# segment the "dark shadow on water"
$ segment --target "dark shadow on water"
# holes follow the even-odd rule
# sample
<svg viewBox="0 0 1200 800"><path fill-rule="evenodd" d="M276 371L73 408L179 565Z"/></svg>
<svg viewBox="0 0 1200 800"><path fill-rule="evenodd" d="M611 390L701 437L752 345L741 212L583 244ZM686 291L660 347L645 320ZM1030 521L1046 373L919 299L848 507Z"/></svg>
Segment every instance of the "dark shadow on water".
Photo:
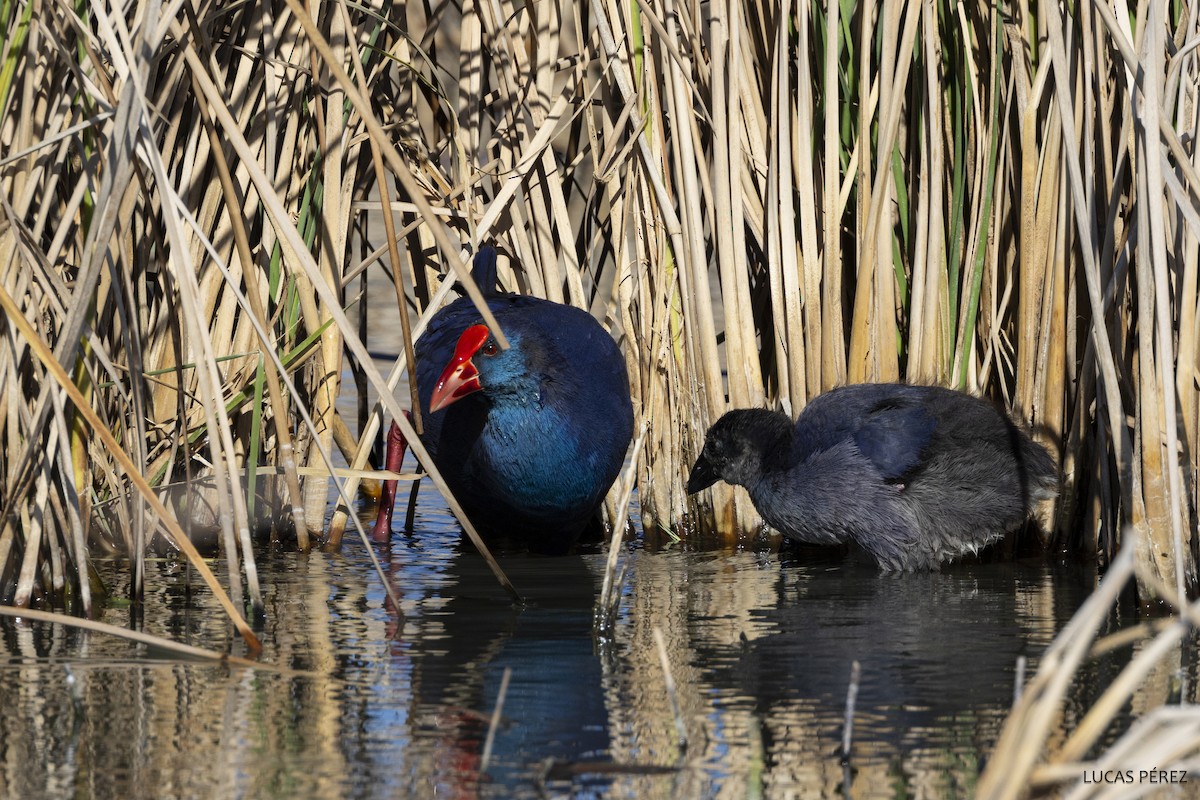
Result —
<svg viewBox="0 0 1200 800"><path fill-rule="evenodd" d="M815 574L801 586L782 586L779 606L756 611L755 617L767 628L777 632L741 644L730 668L713 679L730 684L747 697L759 698L763 709L785 697L820 702L839 709L844 705L852 662L857 660L863 669L857 705L864 714L894 715L896 726L918 731L941 716L981 707L1006 705L1012 699L1014 668L1018 655L1037 656L1029 641L1032 631L1023 624L1014 587L1022 578L1022 568L996 565L983 568L950 568L940 573L878 575L856 565ZM1062 586L1059 590L1064 609L1072 609L1082 594ZM1042 575L1040 570L1025 571L1024 580Z"/></svg>
<svg viewBox="0 0 1200 800"><path fill-rule="evenodd" d="M502 549L497 552L507 575L520 590L524 602L516 605L499 585L487 565L466 540L445 537L452 552L437 590L438 608L427 620L429 633L411 651L414 693L412 711L418 722L418 735L435 738L440 760L457 774L461 788L479 780L476 790L504 797L516 785L532 792L544 762L604 759L610 744L600 665L592 642L592 608L602 574L596 571L597 559L578 555L546 556ZM489 764L482 776L479 772L484 743L506 668L512 670ZM396 538L383 552L387 556L396 589L402 593L414 587L404 585L402 564L414 554L409 542ZM576 792L589 786L581 781Z"/></svg>

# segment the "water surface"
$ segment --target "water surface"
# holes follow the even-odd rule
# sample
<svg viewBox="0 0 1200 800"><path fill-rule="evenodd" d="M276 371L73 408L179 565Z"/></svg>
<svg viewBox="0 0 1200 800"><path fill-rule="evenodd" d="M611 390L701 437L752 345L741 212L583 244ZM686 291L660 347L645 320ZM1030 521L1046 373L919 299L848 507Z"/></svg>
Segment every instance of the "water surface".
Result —
<svg viewBox="0 0 1200 800"><path fill-rule="evenodd" d="M362 544L350 540L341 554L262 553L259 560L268 606L262 661L306 673L292 674L183 661L122 640L38 623L0 624L0 796L30 798L622 797L968 796L1012 700L1017 658L1027 655L1031 665L1092 588L1093 574L1039 563L960 565L936 574L885 576L868 567L813 553L691 552L680 544L652 550L630 542L619 616L610 636L594 637L591 615L605 564L602 552L556 558L507 555L502 564L526 602L514 606L426 488L416 531L376 550L400 599L402 619L391 609ZM240 644L200 581L181 562L151 561L145 630L207 648L239 650ZM851 662L862 664L851 760L846 770L838 758ZM1095 665L1070 697L1066 718L1070 724L1121 664L1107 661ZM652 632L662 630L685 730L682 747ZM484 741L506 668L512 674L489 765L481 767ZM104 575L118 596L126 590L124 565L105 564ZM1166 676L1145 686L1143 703L1161 703L1171 680ZM110 606L103 620L127 626L130 609Z"/></svg>

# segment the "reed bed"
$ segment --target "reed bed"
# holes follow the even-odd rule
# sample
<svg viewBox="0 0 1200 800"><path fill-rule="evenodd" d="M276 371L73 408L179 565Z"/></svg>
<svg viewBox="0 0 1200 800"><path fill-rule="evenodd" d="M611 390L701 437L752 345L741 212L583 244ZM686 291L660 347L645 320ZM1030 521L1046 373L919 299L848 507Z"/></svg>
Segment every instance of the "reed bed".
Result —
<svg viewBox="0 0 1200 800"><path fill-rule="evenodd" d="M712 508L691 505L680 480L708 424L729 407L772 405L796 414L813 395L846 381L901 380L955 385L1001 400L1061 458L1062 495L1043 515L1048 546L1111 558L1125 524L1140 534L1140 562L1181 593L1194 577L1200 390L1198 383L1196 9L1181 2L1041 8L934 3L790 4L596 3L583 8L405 4L239 7L141 2L126 8L2 5L2 278L9 335L0 363L10 393L3 417L5 526L0 545L8 592L19 605L38 595L90 606L85 553L92 546L139 554L166 529L134 475L157 491L211 477L215 528L230 559L229 594L256 596L251 529L291 530L301 549L323 533L329 470L321 456L337 445L362 470L389 400L358 420L343 420L335 408L345 363L368 380L363 335L375 303L399 303L408 335L395 386L422 326L477 243L495 238L507 255L511 287L593 309L624 344L645 444L637 460L638 495L646 533L743 539L758 523L743 494L720 488ZM88 404L138 469L130 471L83 416ZM370 297L365 280L378 268L390 275L396 297ZM66 396L46 357L69 375L83 401ZM346 515L327 534L339 542Z"/></svg>
<svg viewBox="0 0 1200 800"><path fill-rule="evenodd" d="M124 5L0 2L0 303L4 310L0 426L0 596L14 605L66 606L89 615L96 601L89 554L111 551L131 556L135 600L141 597L141 556L159 541L186 552L253 647L248 623L262 613L253 537L265 530L300 547L340 542L368 455L387 417L416 433L393 394L426 319L445 301L478 243L498 242L506 286L593 310L625 348L640 435L633 469L645 537L679 536L734 545L754 537L760 523L746 497L725 486L703 507L686 498L682 480L709 424L730 407L775 406L795 415L816 394L845 382L898 380L951 385L996 398L1059 457L1062 493L1042 514L1047 548L1111 560L1125 540L1141 599L1181 603L1194 582L1200 441L1200 233L1198 7L1183 0L1070 4L906 2L697 4L672 0L534 4L133 2ZM380 302L401 308L405 353L385 380L363 346L368 324ZM207 526L229 565L219 581L188 541ZM336 407L345 366L358 378L359 418L346 421ZM334 446L352 467L338 480L342 508L325 528ZM382 269L395 291L381 298L367 291L368 276ZM620 526L626 504L610 504L611 519ZM613 494L628 498L635 482L622 480ZM414 452L439 483L418 441Z"/></svg>

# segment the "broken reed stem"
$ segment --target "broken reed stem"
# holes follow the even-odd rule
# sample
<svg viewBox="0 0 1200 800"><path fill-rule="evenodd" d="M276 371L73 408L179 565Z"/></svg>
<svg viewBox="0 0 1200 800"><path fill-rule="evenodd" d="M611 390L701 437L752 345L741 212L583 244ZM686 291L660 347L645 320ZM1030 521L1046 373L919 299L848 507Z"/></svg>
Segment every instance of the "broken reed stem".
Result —
<svg viewBox="0 0 1200 800"><path fill-rule="evenodd" d="M87 619L20 607L0 605L0 615L22 620L29 620L72 627L111 636L151 647L189 659L221 663L290 676L329 678L329 676L316 672L289 668L184 644L140 631Z"/></svg>
<svg viewBox="0 0 1200 800"><path fill-rule="evenodd" d="M490 719L480 764L479 771L483 772L487 770L490 760L496 733L502 717L503 707L512 672L511 667L504 668L495 706Z"/></svg>
<svg viewBox="0 0 1200 800"><path fill-rule="evenodd" d="M688 748L687 729L679 701L678 694L672 672L669 658L661 628L656 625L653 629L653 634L663 672L665 685L677 735L677 742L680 752L681 759Z"/></svg>
<svg viewBox="0 0 1200 800"><path fill-rule="evenodd" d="M976 796L982 800L1014 800L1026 783L1041 753L1071 680L1088 649L1090 642L1133 571L1132 546L1127 544L1097 589L1080 608L1043 655L1037 672L1008 716L996 746L980 780Z"/></svg>
<svg viewBox="0 0 1200 800"><path fill-rule="evenodd" d="M851 664L850 679L847 691L845 707L843 735L842 740L841 757L844 763L848 763L851 756L854 717L861 676L861 669L859 661L855 660Z"/></svg>
<svg viewBox="0 0 1200 800"><path fill-rule="evenodd" d="M366 467L374 439L379 433L385 410L383 402L379 400L373 409L359 438L357 451L351 460L351 467L360 470ZM414 339L422 334L430 321L448 297L455 284L454 276L446 275L411 333ZM352 506L338 504L329 525L328 547L334 549L340 547L345 528L350 516L349 510ZM393 393L406 371L411 373L413 368L405 353L400 353L389 371L385 386L388 393ZM347 482L346 489L348 495L355 495L359 482L353 479Z"/></svg>
<svg viewBox="0 0 1200 800"><path fill-rule="evenodd" d="M633 446L628 465L622 478L621 487L616 504L604 577L594 613L594 626L597 633L607 634L615 622L620 596L620 587L623 579L624 569L618 574L618 564L628 518L628 508L636 482L639 457L646 439L647 425L644 420Z"/></svg>

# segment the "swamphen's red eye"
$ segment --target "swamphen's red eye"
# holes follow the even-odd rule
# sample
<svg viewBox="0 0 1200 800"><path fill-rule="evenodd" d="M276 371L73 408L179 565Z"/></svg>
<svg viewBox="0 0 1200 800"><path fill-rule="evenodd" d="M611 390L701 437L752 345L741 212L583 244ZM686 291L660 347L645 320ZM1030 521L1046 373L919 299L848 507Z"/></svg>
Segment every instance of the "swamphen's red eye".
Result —
<svg viewBox="0 0 1200 800"><path fill-rule="evenodd" d="M494 340L488 339L479 350L486 356L494 356L499 352L499 348Z"/></svg>

